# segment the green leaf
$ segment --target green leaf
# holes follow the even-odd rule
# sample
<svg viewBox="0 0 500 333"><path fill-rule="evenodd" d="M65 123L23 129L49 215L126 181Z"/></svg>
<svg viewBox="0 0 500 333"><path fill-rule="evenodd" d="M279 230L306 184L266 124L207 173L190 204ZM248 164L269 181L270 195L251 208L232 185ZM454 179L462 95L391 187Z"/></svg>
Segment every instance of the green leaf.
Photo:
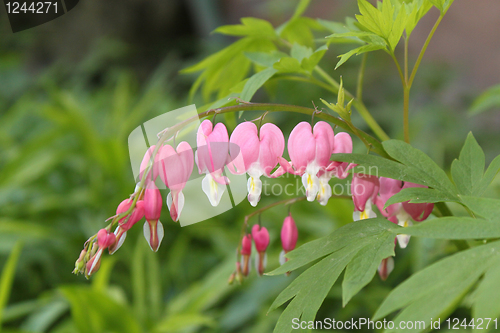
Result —
<svg viewBox="0 0 500 333"><path fill-rule="evenodd" d="M87 287L79 287L74 286L60 288L61 292L69 302L71 306L72 317L79 332L113 332L136 333L142 332L141 328L134 314L129 308L124 305L119 303L103 291L93 290Z"/></svg>
<svg viewBox="0 0 500 333"><path fill-rule="evenodd" d="M489 110L493 108L500 108L500 84L489 88L489 89L484 92L477 98L475 100L469 110L469 114L476 114L484 112Z"/></svg>
<svg viewBox="0 0 500 333"><path fill-rule="evenodd" d="M213 318L208 316L196 313L181 313L175 314L169 316L158 323L154 331L155 332L177 332L185 330L191 330L205 326L211 327L215 327L216 323Z"/></svg>
<svg viewBox="0 0 500 333"><path fill-rule="evenodd" d="M407 13L409 13L407 17L405 30L408 37L410 37L414 29L422 17L424 17L427 13L432 7L432 3L427 0L415 0L410 3L404 3Z"/></svg>
<svg viewBox="0 0 500 333"><path fill-rule="evenodd" d="M464 251L459 252L435 263L418 272L396 287L387 297L376 312L373 319L377 320L399 309L404 309L394 320L396 328L399 322L408 320L415 321L424 321L427 328L431 318L439 318L447 315L452 312L460 300L499 256L500 242L494 242ZM413 331L418 332L426 331L424 326Z"/></svg>
<svg viewBox="0 0 500 333"><path fill-rule="evenodd" d="M0 278L0 329L1 331L3 311L8 301L10 295L11 289L15 274L16 268L23 245L19 240L15 245L5 265L2 270Z"/></svg>
<svg viewBox="0 0 500 333"><path fill-rule="evenodd" d="M268 68L255 74L251 77L249 79L246 83L240 96L241 99L245 101L250 101L257 90L275 74L279 71L274 68Z"/></svg>
<svg viewBox="0 0 500 333"><path fill-rule="evenodd" d="M482 179L485 166L485 157L483 151L471 133L469 133L460 154L459 159L454 160L451 167L451 174L459 192L464 195L469 195L473 196L478 194L477 188L480 184L481 179Z"/></svg>
<svg viewBox="0 0 500 333"><path fill-rule="evenodd" d="M400 162L397 162L373 155L359 154L333 154L331 160L359 164L353 171L354 172L391 178L426 185L435 189L443 193L450 198L455 198L457 191L444 171L437 166L430 158L421 151L400 140L389 140L383 142L383 147L390 156Z"/></svg>
<svg viewBox="0 0 500 333"><path fill-rule="evenodd" d="M311 0L300 0L298 5L297 6L293 16L292 15L292 19L294 19L300 17L305 11L309 5Z"/></svg>
<svg viewBox="0 0 500 333"><path fill-rule="evenodd" d="M244 52L244 55L255 64L266 67L272 67L274 63L275 63L284 57L288 57L289 56L285 53L280 51L273 51L268 53L264 52Z"/></svg>
<svg viewBox="0 0 500 333"><path fill-rule="evenodd" d="M289 271L292 271L333 252L338 251L344 247L355 245L357 239L360 239L360 234L367 239L374 237L392 228L395 225L384 218L363 220L350 223L336 230L328 236L309 242L290 252L285 256L290 259L284 264L271 272L266 273L266 275L277 275L284 274ZM360 248L364 246L363 242L359 242Z"/></svg>
<svg viewBox="0 0 500 333"><path fill-rule="evenodd" d="M384 25L384 18L381 11L380 11L367 1L365 0L358 0L358 4L359 10L361 15L357 15L355 16L358 21L363 27L372 32L382 37L383 37L385 32ZM386 0L384 3L388 3Z"/></svg>
<svg viewBox="0 0 500 333"><path fill-rule="evenodd" d="M476 195L482 195L486 189L488 187L495 177L500 169L500 155L499 155L491 162L486 171L476 190Z"/></svg>
<svg viewBox="0 0 500 333"><path fill-rule="evenodd" d="M355 294L356 294L366 285L372 280L382 260L386 258L394 255L394 235L388 232L384 232L370 240L365 247L361 249L347 266L342 285L343 295L342 293L344 307Z"/></svg>
<svg viewBox="0 0 500 333"><path fill-rule="evenodd" d="M322 45L324 46L319 47L312 55L307 58L302 59L301 65L304 69L308 71L312 71L323 57L327 50L328 50L328 46L326 45Z"/></svg>
<svg viewBox="0 0 500 333"><path fill-rule="evenodd" d="M296 58L288 57L283 57L277 62L272 67L280 73L299 73L303 72L303 70L300 63Z"/></svg>
<svg viewBox="0 0 500 333"><path fill-rule="evenodd" d="M459 201L457 197L450 197L443 193L439 191L434 189L424 188L418 188L407 188L403 189L398 193L389 198L385 204L384 209L390 205L396 203L410 201L410 203L425 203L448 202L457 202Z"/></svg>
<svg viewBox="0 0 500 333"><path fill-rule="evenodd" d="M277 36L273 27L268 21L256 18L251 17L241 18L242 25L227 25L219 27L213 31L216 33L219 33L227 35L238 36L250 36L254 37L263 38L275 39Z"/></svg>
<svg viewBox="0 0 500 333"><path fill-rule="evenodd" d="M446 13L453 2L455 0L429 0L433 5L441 11L441 15L443 15Z"/></svg>
<svg viewBox="0 0 500 333"><path fill-rule="evenodd" d="M293 331L291 323L293 318L300 318L304 321L309 321L314 320L316 314L331 288L345 267L352 259L359 249L354 249L351 247L346 247L328 256L304 272L289 285L276 299L270 307L270 311L275 309L292 298L293 299L281 315L273 332L286 333Z"/></svg>
<svg viewBox="0 0 500 333"><path fill-rule="evenodd" d="M293 299L283 312L275 328L275 332L290 332L292 328L290 323L293 318L300 318L305 321L313 320L321 304L345 267L349 267L346 273L343 286L345 294L344 299L344 304L372 279L382 259L394 254L394 240L395 236L389 229L395 226L392 222L382 218L353 222L337 230L327 237L306 244L288 254L289 261L268 275L281 274L321 258L321 260L304 272L289 285L277 298L271 306L270 311L276 308L291 299Z"/></svg>
<svg viewBox="0 0 500 333"><path fill-rule="evenodd" d="M304 17L297 17L287 22L277 29L279 36L287 41L292 44L296 43L312 48L314 47L314 37L312 33L312 29L317 30L323 29L323 27L313 19Z"/></svg>
<svg viewBox="0 0 500 333"><path fill-rule="evenodd" d="M480 318L496 318L500 317L500 302L497 301L500 299L500 261L496 261L486 272L484 277L476 291L472 307L472 311L473 315L476 320ZM485 331L483 330L475 329L474 331Z"/></svg>
<svg viewBox="0 0 500 333"><path fill-rule="evenodd" d="M340 58L339 62L336 65L335 69L336 69L344 63L351 57L355 54L358 55L369 52L379 50L384 48L384 46L378 45L371 45L370 44L359 47L339 56Z"/></svg>
<svg viewBox="0 0 500 333"><path fill-rule="evenodd" d="M492 239L500 237L500 224L496 221L491 221L480 219L465 217L444 217L442 218L438 218L419 223L410 227L400 228L392 228L391 230L395 233L401 234L402 233L414 236L439 239Z"/></svg>
<svg viewBox="0 0 500 333"><path fill-rule="evenodd" d="M485 198L466 196L459 196L464 204L475 213L478 215L491 220L497 220L500 215L500 200L496 199L489 198Z"/></svg>
<svg viewBox="0 0 500 333"><path fill-rule="evenodd" d="M313 50L308 47L295 43L292 45L291 52L291 56L296 59L297 59L300 64L304 58L308 58L313 54Z"/></svg>
<svg viewBox="0 0 500 333"><path fill-rule="evenodd" d="M443 170L429 157L423 152L400 140L388 140L383 143L383 147L390 156L408 167L412 170L414 176L421 180L420 184L426 185L442 192L452 197L455 197L457 190Z"/></svg>
<svg viewBox="0 0 500 333"><path fill-rule="evenodd" d="M216 53L211 55L198 63L181 71L181 73L193 73L203 71L193 85L190 91L191 100L197 91L201 86L203 96L206 101L211 100L213 94L217 93L217 100L231 93L231 89L245 79L249 70L252 62L245 56L244 52L271 52L276 50L276 46L269 39L265 39L252 37L246 37L235 42L227 47Z"/></svg>
<svg viewBox="0 0 500 333"><path fill-rule="evenodd" d="M392 25L392 27L388 35L388 42L390 47L392 51L394 51L401 38L406 26L407 18L405 7L402 7L395 19ZM387 0L384 2L388 2Z"/></svg>

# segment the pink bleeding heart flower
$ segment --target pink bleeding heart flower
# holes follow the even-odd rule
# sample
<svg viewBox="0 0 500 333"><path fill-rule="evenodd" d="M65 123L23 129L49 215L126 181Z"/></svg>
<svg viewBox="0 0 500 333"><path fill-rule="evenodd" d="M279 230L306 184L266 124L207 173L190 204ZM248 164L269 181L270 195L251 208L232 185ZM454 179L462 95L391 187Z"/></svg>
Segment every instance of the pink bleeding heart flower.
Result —
<svg viewBox="0 0 500 333"><path fill-rule="evenodd" d="M169 145L165 145L160 148L158 160L160 178L170 191L167 197L166 201L171 217L174 221L178 221L184 205L184 195L182 191L190 177L194 165L193 150L187 142L180 142L176 149Z"/></svg>
<svg viewBox="0 0 500 333"><path fill-rule="evenodd" d="M155 252L157 251L159 247L164 236L164 231L162 223L159 220L161 214L162 204L162 199L161 194L159 190L156 186L154 182L149 182L146 188L143 201L144 201L144 209L146 221L143 228L144 235L149 244L151 249Z"/></svg>
<svg viewBox="0 0 500 333"><path fill-rule="evenodd" d="M197 134L197 149L195 157L200 174L206 173L206 175L202 182L202 188L213 207L218 205L225 189L225 185L229 184L229 179L222 175L225 166L229 159L229 137L225 125L219 122L214 128L209 120L204 120L199 127Z"/></svg>
<svg viewBox="0 0 500 333"><path fill-rule="evenodd" d="M285 144L283 135L281 131L276 125L269 123L264 124L259 131L254 123L250 122L245 122L238 125L233 132L230 139L230 154L232 161L228 166L230 171L234 174L239 174L248 173L249 177L247 185L248 191L248 199L251 205L255 207L259 201L261 196L262 184L260 178L263 174L268 177L275 177L275 174L271 175L271 171L275 168L278 163L278 159L282 156Z"/></svg>
<svg viewBox="0 0 500 333"><path fill-rule="evenodd" d="M345 179L348 175L348 170L354 167L356 165L345 162L338 162L334 161L324 170L320 170L318 174L319 180L319 190L317 196L318 202L322 205L326 205L332 194L331 186L329 184L330 179L334 176L340 179ZM334 142L332 154L341 153L352 153L352 139L348 133L341 132L334 136Z"/></svg>
<svg viewBox="0 0 500 333"><path fill-rule="evenodd" d="M400 192L402 188L402 181L384 177L380 177L379 180L380 187L379 188L379 194L376 200L376 204L380 212L386 217L391 217L396 216L399 212L401 208L401 203L397 203L389 205L385 210L384 207L387 201L394 195Z"/></svg>
<svg viewBox="0 0 500 333"><path fill-rule="evenodd" d="M283 264L288 260L285 256L285 254L295 249L296 244L298 239L298 230L294 220L291 215L291 214L285 218L282 226L281 233L281 241L283 250L280 255L280 263Z"/></svg>
<svg viewBox="0 0 500 333"><path fill-rule="evenodd" d="M404 209L415 221L420 222L426 219L431 213L434 207L434 203L410 203L408 201L402 203ZM428 188L427 186L413 183L409 182L405 182L403 188L403 189L416 187L421 188Z"/></svg>
<svg viewBox="0 0 500 333"><path fill-rule="evenodd" d="M252 226L252 237L254 241L255 246L258 252L258 258L256 261L256 265L259 275L263 275L267 262L266 250L269 244L270 240L268 230L264 227L257 225Z"/></svg>
<svg viewBox="0 0 500 333"><path fill-rule="evenodd" d="M248 234L243 237L241 247L240 253L242 257L241 267L242 273L244 276L248 276L248 275L250 271L250 261L252 245L252 234Z"/></svg>
<svg viewBox="0 0 500 333"><path fill-rule="evenodd" d="M291 132L288 142L288 151L291 159L291 163L280 157L280 165L286 172L302 176L302 183L306 190L307 201L313 201L316 197L322 205L326 205L327 201L331 196L331 188L328 182L333 175L339 176L344 179L349 165L342 162L330 162L331 153L347 153L352 152L352 141L350 137L347 133L340 133L335 136L332 127L324 121L319 121L311 130L311 125L306 122L299 123Z"/></svg>
<svg viewBox="0 0 500 333"><path fill-rule="evenodd" d="M99 269L100 265L101 258L103 250L114 244L116 240L116 237L114 233L110 233L105 229L101 229L97 234L97 251L94 243L92 252L95 252L87 263L86 276L89 277Z"/></svg>
<svg viewBox="0 0 500 333"><path fill-rule="evenodd" d="M115 243L108 247L109 254L115 253L123 244L126 238L127 232L130 229L139 221L144 217L144 204L143 200L138 200L136 203L134 208L130 214L126 216L119 220L118 225L114 233L116 237ZM118 206L116 211L116 215L119 215L128 211L133 203L133 199L129 198L122 201Z"/></svg>
<svg viewBox="0 0 500 333"><path fill-rule="evenodd" d="M409 203L408 201L402 203L402 208L397 215L398 225L404 227L408 227L413 225L412 219L419 222L425 220L429 216L433 209L434 205L433 203ZM398 234L397 236L398 242L401 248L406 248L408 244L410 239L410 235L404 234ZM403 189L408 188L418 187L423 188L427 188L427 186L413 183L409 182L405 182L403 188Z"/></svg>
<svg viewBox="0 0 500 333"><path fill-rule="evenodd" d="M375 218L376 216L372 209L372 205L376 203L376 197L379 190L379 180L376 176L361 174L358 173L353 175L351 186L351 190L353 201L355 206L353 216L354 221L366 219L371 218Z"/></svg>

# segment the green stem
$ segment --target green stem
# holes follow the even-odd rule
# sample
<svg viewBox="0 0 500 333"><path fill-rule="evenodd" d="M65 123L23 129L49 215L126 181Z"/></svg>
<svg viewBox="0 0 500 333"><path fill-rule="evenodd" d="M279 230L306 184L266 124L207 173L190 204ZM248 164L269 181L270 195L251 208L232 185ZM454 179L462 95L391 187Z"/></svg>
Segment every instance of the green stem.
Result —
<svg viewBox="0 0 500 333"><path fill-rule="evenodd" d="M409 126L409 101L410 87L406 85L404 85L404 113L403 115L404 139L406 143L410 143Z"/></svg>
<svg viewBox="0 0 500 333"><path fill-rule="evenodd" d="M354 99L353 104L359 113L371 129L377 136L380 140L384 141L390 139L388 135L384 131L372 116L364 104L361 100L355 98L349 91L345 90L345 95L350 98ZM322 78L338 91L340 84L335 80L319 66L316 66L314 69Z"/></svg>
<svg viewBox="0 0 500 333"><path fill-rule="evenodd" d="M444 16L444 14L441 14L435 23L426 40L420 52L416 62L411 73L408 83L408 86L411 87L416 74L422 59L431 40L436 30Z"/></svg>
<svg viewBox="0 0 500 333"><path fill-rule="evenodd" d="M401 69L401 67L398 61L393 52L390 52L390 54L397 68L398 72L399 75L403 86L407 85L406 84L404 75Z"/></svg>
<svg viewBox="0 0 500 333"><path fill-rule="evenodd" d="M364 53L362 59L359 71L358 73L357 88L356 96L357 100L361 101L362 100L362 96L364 77L365 69L366 65L366 61L368 53Z"/></svg>

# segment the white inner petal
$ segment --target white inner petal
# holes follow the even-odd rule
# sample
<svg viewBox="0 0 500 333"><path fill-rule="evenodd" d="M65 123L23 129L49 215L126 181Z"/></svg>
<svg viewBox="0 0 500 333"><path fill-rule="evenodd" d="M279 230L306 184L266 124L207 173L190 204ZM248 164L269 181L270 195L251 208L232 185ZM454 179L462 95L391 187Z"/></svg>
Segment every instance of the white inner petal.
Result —
<svg viewBox="0 0 500 333"><path fill-rule="evenodd" d="M262 186L262 182L259 178L249 177L247 184L248 194L248 199L251 205L254 207L257 205L261 197Z"/></svg>
<svg viewBox="0 0 500 333"><path fill-rule="evenodd" d="M203 180L202 181L202 189L207 196L212 206L214 206L214 207L218 205L223 194L225 189L225 186L220 184L215 181L210 173L207 173Z"/></svg>

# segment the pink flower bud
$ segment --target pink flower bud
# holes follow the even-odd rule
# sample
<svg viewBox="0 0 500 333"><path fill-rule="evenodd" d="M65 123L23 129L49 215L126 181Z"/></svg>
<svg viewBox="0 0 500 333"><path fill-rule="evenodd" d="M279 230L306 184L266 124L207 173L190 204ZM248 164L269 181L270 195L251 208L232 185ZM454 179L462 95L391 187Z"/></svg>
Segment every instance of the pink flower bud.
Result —
<svg viewBox="0 0 500 333"><path fill-rule="evenodd" d="M252 238L251 234L248 234L243 237L240 252L242 256L242 264L241 262L242 270L242 274L247 277L250 271L250 260L252 245Z"/></svg>
<svg viewBox="0 0 500 333"><path fill-rule="evenodd" d="M100 249L104 249L108 247L114 243L116 239L116 235L112 233L108 233L106 229L102 229L97 233L98 245Z"/></svg>
<svg viewBox="0 0 500 333"><path fill-rule="evenodd" d="M241 254L244 255L251 255L252 243L252 235L250 234L248 234L243 237L242 241Z"/></svg>
<svg viewBox="0 0 500 333"><path fill-rule="evenodd" d="M263 275L265 269L266 263L266 254L265 252L269 244L269 234L266 228L255 224L252 228L252 235L256 248L258 252L258 257L256 260L256 267L259 275Z"/></svg>
<svg viewBox="0 0 500 333"><path fill-rule="evenodd" d="M146 220L151 221L157 220L160 218L162 206L162 198L161 194L159 190L153 182L149 182L145 190L144 199L143 197L144 205L144 212Z"/></svg>
<svg viewBox="0 0 500 333"><path fill-rule="evenodd" d="M281 240L284 251L286 253L293 250L295 248L298 237L298 232L297 227L291 215L288 215L284 220L283 225L281 231Z"/></svg>
<svg viewBox="0 0 500 333"><path fill-rule="evenodd" d="M262 227L256 224L252 228L252 237L254 241L255 245L256 248L258 252L265 252L270 242L268 230L264 227Z"/></svg>
<svg viewBox="0 0 500 333"><path fill-rule="evenodd" d="M142 200L138 200L131 214L124 218L120 219L119 223L121 227L124 231L128 231L133 225L143 218L145 213L144 210L144 204ZM117 208L116 213L118 215L128 211L134 199L130 198L131 199L126 199L121 202ZM126 220L127 218L128 216L128 220Z"/></svg>

